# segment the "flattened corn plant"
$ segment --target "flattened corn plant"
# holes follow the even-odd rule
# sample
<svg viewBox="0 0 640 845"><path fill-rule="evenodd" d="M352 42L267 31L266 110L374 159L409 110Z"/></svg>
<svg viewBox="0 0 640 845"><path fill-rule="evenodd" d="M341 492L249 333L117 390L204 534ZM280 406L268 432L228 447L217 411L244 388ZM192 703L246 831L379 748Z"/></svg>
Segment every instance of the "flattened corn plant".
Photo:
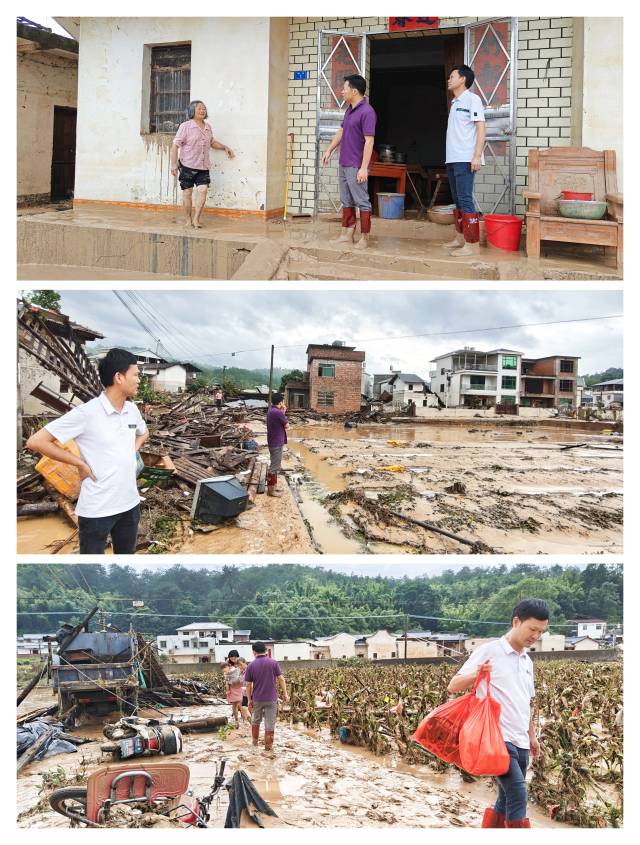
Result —
<svg viewBox="0 0 640 845"><path fill-rule="evenodd" d="M553 818L583 827L619 827L622 817L622 665L617 663L579 663L574 660L535 664L537 714L543 757L532 764L530 797ZM347 729L350 741L377 754L398 753L408 761L427 763L439 771L449 767L410 740L422 717L447 699L446 687L455 669L448 665L415 666L344 665L333 668L285 669L291 699L289 709L281 713L283 717L311 728L328 727L335 737L341 728Z"/></svg>

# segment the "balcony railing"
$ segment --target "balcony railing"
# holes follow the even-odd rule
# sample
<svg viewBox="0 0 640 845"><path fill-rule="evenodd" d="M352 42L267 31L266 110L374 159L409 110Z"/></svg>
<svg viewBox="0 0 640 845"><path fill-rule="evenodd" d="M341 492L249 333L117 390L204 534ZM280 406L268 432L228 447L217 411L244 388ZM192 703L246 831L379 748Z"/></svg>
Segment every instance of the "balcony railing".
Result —
<svg viewBox="0 0 640 845"><path fill-rule="evenodd" d="M454 362L452 366L453 371L456 372L467 370L477 371L498 372L498 365L485 363L471 362L464 363L460 362Z"/></svg>

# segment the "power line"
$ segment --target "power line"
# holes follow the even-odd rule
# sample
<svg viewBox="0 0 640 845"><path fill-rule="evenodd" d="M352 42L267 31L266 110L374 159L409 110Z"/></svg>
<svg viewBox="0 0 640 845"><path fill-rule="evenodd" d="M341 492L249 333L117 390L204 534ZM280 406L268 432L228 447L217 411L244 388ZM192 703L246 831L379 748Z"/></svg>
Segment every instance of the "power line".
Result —
<svg viewBox="0 0 640 845"><path fill-rule="evenodd" d="M512 620L484 620L455 617L443 617L432 615L420 615L400 610L381 613L365 611L356 615L298 616L286 616L268 617L264 615L256 616L238 613L234 614L241 619L265 621L269 623L288 621L307 621L320 622L330 620L345 620L369 618L394 620L399 616L404 616L416 619L474 624L509 626ZM156 617L161 618L178 618L203 619L203 626L210 622L209 614L175 614L157 613L151 610L147 613L105 610L105 612L115 615L142 618ZM84 612L84 608L76 611L18 611L18 615L72 615ZM584 620L575 620L565 623L552 623L554 628L559 627L572 628Z"/></svg>
<svg viewBox="0 0 640 845"><path fill-rule="evenodd" d="M623 318L622 314L607 315L528 323L443 331L367 338L355 338L352 342L356 344L383 342L421 338L438 337L504 331L514 329L562 325ZM180 330L159 312L157 306L153 306L137 292L127 291L113 291L138 324L153 338L154 342L159 342L170 356L172 355L164 344L136 314L130 304L125 302L121 294L125 294L161 329L164 321L164 332L168 330L173 342L182 345L183 349L187 348L183 340L176 340L174 332L180 337ZM189 343L190 353L194 358L206 359L265 351L269 346L209 353L196 351L196 347ZM307 343L275 345L277 350L307 347Z"/></svg>

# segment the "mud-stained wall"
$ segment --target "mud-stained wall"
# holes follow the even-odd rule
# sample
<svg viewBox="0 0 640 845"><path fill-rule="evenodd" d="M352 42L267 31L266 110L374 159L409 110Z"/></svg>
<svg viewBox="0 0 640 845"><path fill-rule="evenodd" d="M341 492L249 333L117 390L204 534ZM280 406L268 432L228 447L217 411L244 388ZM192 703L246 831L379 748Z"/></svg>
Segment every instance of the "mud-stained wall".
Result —
<svg viewBox="0 0 640 845"><path fill-rule="evenodd" d="M148 110L148 46L191 42L191 97L206 102L214 137L234 149L237 157L230 161L222 151L211 150L211 185L206 202L211 207L259 212L267 210L267 154L269 142L269 66L271 29L270 18L83 18L81 23L76 188L77 199L169 205L182 199L170 173L169 158L173 134L144 134L144 117ZM281 134L285 144L286 121Z"/></svg>
<svg viewBox="0 0 640 845"><path fill-rule="evenodd" d="M55 392L60 394L75 406L82 403L78 398L72 399L71 392L61 393L61 378L45 369L34 357L24 350L19 349L19 382L22 411L23 415L51 414L51 408L29 394L41 383L46 387Z"/></svg>
<svg viewBox="0 0 640 845"><path fill-rule="evenodd" d="M623 134L622 76L623 34L623 18L590 17L584 19L584 53L582 109L582 145L596 149L611 149L616 150L618 183L618 189L622 192Z"/></svg>
<svg viewBox="0 0 640 845"><path fill-rule="evenodd" d="M287 154L288 86L288 18L271 18L270 25L269 66L269 76L268 95L269 99L267 165L267 209L284 208L285 181L287 177Z"/></svg>
<svg viewBox="0 0 640 845"><path fill-rule="evenodd" d="M26 202L28 198L48 200L51 189L51 173L53 137L54 106L76 107L78 74L77 60L70 58L38 52L17 55L17 192L18 202Z"/></svg>

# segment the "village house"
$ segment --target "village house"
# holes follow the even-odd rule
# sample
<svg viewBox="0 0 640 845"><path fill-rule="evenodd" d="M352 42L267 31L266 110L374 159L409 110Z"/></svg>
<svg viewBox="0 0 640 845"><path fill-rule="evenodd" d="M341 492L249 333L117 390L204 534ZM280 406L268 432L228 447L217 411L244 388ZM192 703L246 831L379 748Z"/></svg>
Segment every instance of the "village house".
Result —
<svg viewBox="0 0 640 845"><path fill-rule="evenodd" d="M46 634L39 634L26 634L17 636L17 649L16 653L17 657L44 656L48 655L48 642L44 641Z"/></svg>
<svg viewBox="0 0 640 845"><path fill-rule="evenodd" d="M379 382L379 395L386 393L391 396L391 402L397 406L402 406L411 401L422 406L425 399L425 381L418 375L411 373L403 373L399 371L395 371L388 376L386 381Z"/></svg>
<svg viewBox="0 0 640 845"><path fill-rule="evenodd" d="M593 406L594 399L592 389L588 386L587 386L585 377L581 376L577 377L576 390L576 403L578 407L582 407L589 408Z"/></svg>
<svg viewBox="0 0 640 845"><path fill-rule="evenodd" d="M361 638L357 635L342 632L337 634L329 636L316 638L311 644L311 659L346 659L356 657L356 641Z"/></svg>
<svg viewBox="0 0 640 845"><path fill-rule="evenodd" d="M565 650L566 646L566 637L562 634L553 634L547 631L543 633L538 641L527 650L531 652L538 652L542 653L549 652L560 652Z"/></svg>
<svg viewBox="0 0 640 845"><path fill-rule="evenodd" d="M525 407L564 408L575 408L579 406L578 391L578 363L581 358L574 356L546 356L536 359L522 357L521 363L521 373L520 406Z"/></svg>
<svg viewBox="0 0 640 845"><path fill-rule="evenodd" d="M433 642L437 648L437 656L441 657L446 656L458 657L466 655L466 645L467 636L463 633L445 633L433 632L429 634L429 640Z"/></svg>
<svg viewBox="0 0 640 845"><path fill-rule="evenodd" d="M78 42L72 38L53 33L50 29L23 18L17 20L17 120L18 134L17 157L17 206L37 205L73 198L76 148L76 124L78 73Z"/></svg>
<svg viewBox="0 0 640 845"><path fill-rule="evenodd" d="M432 359L433 368L430 372L430 391L438 395L447 408L465 407L470 408L490 408L500 404L514 406L518 404L521 388L521 352L507 349L497 349L484 352L471 347L465 347Z"/></svg>
<svg viewBox="0 0 640 845"><path fill-rule="evenodd" d="M583 637L587 636L596 639L602 639L606 636L607 630L607 623L605 620L596 618L592 618L588 619L576 620L576 632L578 637Z"/></svg>
<svg viewBox="0 0 640 845"><path fill-rule="evenodd" d="M359 411L362 403L363 373L365 353L347 345L342 341L335 341L331 344L310 344L307 348L307 369L304 380L286 382L285 401L289 408L307 408L326 413L346 413Z"/></svg>
<svg viewBox="0 0 640 845"><path fill-rule="evenodd" d="M624 405L623 382L623 378L618 379L613 379L595 384L590 387L593 398L594 405L605 410L614 409L623 409Z"/></svg>
<svg viewBox="0 0 640 845"><path fill-rule="evenodd" d="M588 636L568 636L566 639L565 649L575 651L591 651L598 650L600 646L598 641Z"/></svg>
<svg viewBox="0 0 640 845"><path fill-rule="evenodd" d="M233 162L214 154L210 204L217 213L269 217L283 214L288 135L292 134L288 207L297 212L334 211L339 207L336 159L326 169L317 164L341 120L344 105L337 95L345 75L359 73L367 77L371 102L378 114L377 140L393 145L431 180L443 166L448 97L445 81L450 67L465 61L474 68L487 119L486 163L476 181L477 199L483 211L523 214L528 151L553 146L583 146L617 151L619 177L622 169L622 18L602 17L404 18L382 17L203 18L156 17L142 18L56 18L81 45L78 93L79 126L77 149L75 203L116 203L143 208L169 208L173 203L173 178L168 171L171 140L190 100L198 97L207 103L214 132L239 153ZM419 110L406 105L420 101Z"/></svg>
<svg viewBox="0 0 640 845"><path fill-rule="evenodd" d="M53 410L57 415L65 413L75 406L83 403L87 398L81 398L75 393L72 385L62 370L55 365L52 367L50 354L44 351L47 356L47 367L38 351L43 351L43 346L34 336L30 336L29 342L33 351L26 350L25 345L20 344L18 355L18 404L20 413L25 416L49 415ZM104 338L101 333L75 322L63 313L50 309L45 309L22 300L18 302L18 309L24 308L37 316L42 321L45 334L49 332L67 343L74 356L85 360L85 346L87 342Z"/></svg>
<svg viewBox="0 0 640 845"><path fill-rule="evenodd" d="M205 663L221 663L225 661L230 650L235 648L246 661L253 659L251 631L246 629L236 630L224 623L215 622L193 623L178 628L176 635L160 635L155 638L158 655L178 664ZM310 644L305 641L275 640L266 639L267 654L278 660L288 661L310 659Z"/></svg>
<svg viewBox="0 0 640 845"><path fill-rule="evenodd" d="M429 658L438 656L438 648L436 643L428 639L429 632L407 632L407 634L397 635L396 639L397 645L397 653L398 657L403 659L420 658Z"/></svg>
<svg viewBox="0 0 640 845"><path fill-rule="evenodd" d="M185 391L203 370L189 362L168 361L147 349L132 348L127 350L137 357L140 372L148 377L150 387L153 391L172 393ZM91 355L91 359L100 360L108 353L109 347L98 351Z"/></svg>

